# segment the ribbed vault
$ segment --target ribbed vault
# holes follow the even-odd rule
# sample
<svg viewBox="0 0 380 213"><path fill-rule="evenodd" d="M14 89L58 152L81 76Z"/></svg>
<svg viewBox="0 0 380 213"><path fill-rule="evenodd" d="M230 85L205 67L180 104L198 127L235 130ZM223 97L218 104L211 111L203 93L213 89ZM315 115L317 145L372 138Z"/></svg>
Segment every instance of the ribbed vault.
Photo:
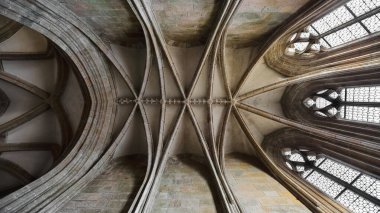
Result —
<svg viewBox="0 0 380 213"><path fill-rule="evenodd" d="M67 111L72 111L67 109L68 103L72 105L73 101L67 99L68 94L67 87L73 87L72 81L76 81L70 62L61 50L43 36L28 28L24 27L20 24L4 17L0 18L3 24L0 28L1 33L0 50L0 93L0 133L1 137L0 148L1 173L3 177L0 192L0 196L2 197L30 183L44 174L62 160L73 146L76 139L73 139L80 122L72 122L72 116L68 116ZM77 103L78 117L82 115L81 103ZM77 96L83 97L79 88ZM85 123L85 115L81 124Z"/></svg>
<svg viewBox="0 0 380 213"><path fill-rule="evenodd" d="M322 202L310 195L306 188L297 184L289 174L284 172L262 148L261 143L266 134L286 126L326 139L336 138L353 143L356 139L345 135L287 118L282 113L279 101L285 87L291 85L331 75L335 71L327 68L288 78L266 67L263 57L279 38L289 34L287 25L281 26L266 39L267 33L240 37L236 31L248 29L239 20L246 9L242 0L228 0L217 3L206 28L199 31L204 40L185 37L179 38L169 32L172 26L164 25L162 19L163 15L156 3L148 0L127 0L128 11L132 12L132 35L141 34L140 47L129 53L122 53L121 48L113 45L91 27L89 23L67 8L70 4L54 0L40 0L32 1L17 0L0 2L0 13L43 34L65 52L75 66L89 97L88 118L74 147L62 161L48 173L27 186L0 200L0 211L19 212L46 212L57 211L105 169L113 158L129 154L146 154L146 171L128 207L128 212L147 212L152 211L169 159L177 154L190 153L201 157L214 189L222 212L246 212L227 176L225 162L226 148L256 156L272 175L292 192L308 207L317 212L331 212L337 209L336 204ZM310 4L310 13L326 8L331 1ZM243 49L230 49L228 43L241 40L236 46L255 44ZM263 31L272 33L275 23ZM301 19L296 12L293 18ZM177 45L173 40L187 45Z"/></svg>

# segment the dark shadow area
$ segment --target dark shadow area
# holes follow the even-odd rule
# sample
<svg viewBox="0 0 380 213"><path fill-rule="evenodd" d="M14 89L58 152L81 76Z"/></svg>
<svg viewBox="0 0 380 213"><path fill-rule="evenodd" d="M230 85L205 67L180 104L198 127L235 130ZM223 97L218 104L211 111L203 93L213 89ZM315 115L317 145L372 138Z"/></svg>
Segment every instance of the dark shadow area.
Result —
<svg viewBox="0 0 380 213"><path fill-rule="evenodd" d="M179 161L178 163L182 163L187 166L191 167L196 172L203 178L204 178L208 185L209 185L213 199L217 212L223 212L222 203L219 201L223 200L219 197L218 189L216 184L215 179L210 172L212 170L208 167L206 159L203 157L190 154L184 154L182 155L175 156L177 157Z"/></svg>
<svg viewBox="0 0 380 213"><path fill-rule="evenodd" d="M127 165L130 167L134 167L133 172L134 172L133 176L134 176L133 186L131 190L127 200L121 210L121 212L128 212L129 209L133 202L134 198L135 198L142 183L146 172L147 162L147 157L143 155L135 155L131 156L128 156L116 159L113 163L119 166L123 166Z"/></svg>

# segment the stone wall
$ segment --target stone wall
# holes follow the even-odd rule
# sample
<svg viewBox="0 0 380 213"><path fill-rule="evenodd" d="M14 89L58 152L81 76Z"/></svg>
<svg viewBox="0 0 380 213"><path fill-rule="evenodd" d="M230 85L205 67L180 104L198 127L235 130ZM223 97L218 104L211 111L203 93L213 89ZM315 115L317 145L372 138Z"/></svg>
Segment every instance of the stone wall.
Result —
<svg viewBox="0 0 380 213"><path fill-rule="evenodd" d="M83 0L79 1L63 0L62 3L71 10L85 22L91 26L101 37L114 43L128 45L127 41L130 42L132 38L136 42L143 42L143 32L137 19L128 5L127 1L121 0Z"/></svg>
<svg viewBox="0 0 380 213"><path fill-rule="evenodd" d="M90 184L63 207L59 212L78 213L87 212L85 213L96 212L120 212L127 211L133 200L145 175L146 165L146 156L134 155L117 159L112 162L105 172L93 180Z"/></svg>
<svg viewBox="0 0 380 213"><path fill-rule="evenodd" d="M202 212L207 213L220 212L217 195L207 166L203 158L192 155L179 155L170 158L161 180L159 189L155 199L152 212L156 213L169 212L179 212L183 213L190 212ZM116 159L103 174L99 176L93 181L80 193L63 207L60 212L80 213L85 212L123 212L127 211L144 177L146 164L146 157L139 155L135 155ZM263 169L259 162L251 156L239 154L233 154L226 157L226 172L235 194L246 212L290 212L294 213L299 212L310 212L297 199Z"/></svg>
<svg viewBox="0 0 380 213"><path fill-rule="evenodd" d="M221 206L215 204L218 198L213 188L209 171L210 171L202 161L202 158L186 155L178 155L180 156L170 158L162 178L158 194L153 208L153 212L158 213L175 213L179 212L184 213L202 212L207 213L217 212L217 206Z"/></svg>
<svg viewBox="0 0 380 213"><path fill-rule="evenodd" d="M257 213L266 212L285 212L300 213L311 212L298 200L283 186L272 177L266 173L259 161L254 158L245 155L237 154L234 154L226 156L226 170L228 179L232 186L232 189L246 212L253 212Z"/></svg>

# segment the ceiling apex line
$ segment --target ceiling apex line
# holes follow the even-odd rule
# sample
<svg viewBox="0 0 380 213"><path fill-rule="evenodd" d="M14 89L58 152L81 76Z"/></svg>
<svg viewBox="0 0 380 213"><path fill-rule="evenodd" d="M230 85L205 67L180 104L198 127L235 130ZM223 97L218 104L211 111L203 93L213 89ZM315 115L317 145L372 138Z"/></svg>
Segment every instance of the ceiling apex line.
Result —
<svg viewBox="0 0 380 213"><path fill-rule="evenodd" d="M224 105L233 103L234 102L224 98L204 99L201 98L189 99L171 98L164 100L160 98L152 98L134 99L123 97L122 98L118 98L116 99L116 103L121 105L132 104L140 103L147 104L164 104L162 103L171 104L190 104L194 105L211 104L219 104Z"/></svg>

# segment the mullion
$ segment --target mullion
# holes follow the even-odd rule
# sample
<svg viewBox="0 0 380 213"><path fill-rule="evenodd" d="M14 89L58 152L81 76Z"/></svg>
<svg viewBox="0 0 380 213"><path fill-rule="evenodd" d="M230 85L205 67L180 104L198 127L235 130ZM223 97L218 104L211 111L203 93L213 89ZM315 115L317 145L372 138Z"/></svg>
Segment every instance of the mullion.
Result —
<svg viewBox="0 0 380 213"><path fill-rule="evenodd" d="M377 205L380 205L380 201L376 198L357 188L352 186L351 184L347 183L339 178L338 178L331 174L317 167L314 167L316 171L327 177L346 188L352 191L360 196Z"/></svg>
<svg viewBox="0 0 380 213"><path fill-rule="evenodd" d="M326 39L322 38L319 39L323 39L329 46L330 49L332 46Z"/></svg>
<svg viewBox="0 0 380 213"><path fill-rule="evenodd" d="M321 34L320 33L320 37L324 37L338 31L347 27L358 22L360 22L365 19L380 12L380 7L378 7L374 9L357 17L355 15L353 19L345 23L327 31ZM349 11L350 11L348 7L345 5L344 5L346 9L347 7ZM352 12L351 10L350 14Z"/></svg>
<svg viewBox="0 0 380 213"><path fill-rule="evenodd" d="M315 170L313 168L312 171L306 176L303 178L305 179L311 175L313 173L314 173Z"/></svg>
<svg viewBox="0 0 380 213"><path fill-rule="evenodd" d="M361 21L364 20L363 18L362 20L358 20L358 23L366 30L368 34L372 34L371 33L368 29ZM343 6L349 11L349 13L355 17L354 19L356 19L357 18L353 11L346 5ZM364 3L366 4L365 1Z"/></svg>
<svg viewBox="0 0 380 213"><path fill-rule="evenodd" d="M346 118L347 112L347 107L348 106L344 105L344 118ZM345 89L345 94L344 101L347 101L347 89Z"/></svg>
<svg viewBox="0 0 380 213"><path fill-rule="evenodd" d="M366 120L368 123L369 119L370 109L367 105L367 114L366 118L367 116Z"/></svg>
<svg viewBox="0 0 380 213"><path fill-rule="evenodd" d="M342 105L353 106L360 106L375 107L380 107L380 102L341 102Z"/></svg>
<svg viewBox="0 0 380 213"><path fill-rule="evenodd" d="M353 181L352 180L350 184L352 188L353 186L354 188L353 183L354 183L364 174L360 173ZM334 199L336 199L340 197L345 191L349 190L350 189L346 188L340 192ZM354 202L356 199L353 201Z"/></svg>
<svg viewBox="0 0 380 213"><path fill-rule="evenodd" d="M319 166L323 164L326 160L328 158L325 157L320 163L317 167L319 168ZM315 165L314 167L316 167Z"/></svg>

